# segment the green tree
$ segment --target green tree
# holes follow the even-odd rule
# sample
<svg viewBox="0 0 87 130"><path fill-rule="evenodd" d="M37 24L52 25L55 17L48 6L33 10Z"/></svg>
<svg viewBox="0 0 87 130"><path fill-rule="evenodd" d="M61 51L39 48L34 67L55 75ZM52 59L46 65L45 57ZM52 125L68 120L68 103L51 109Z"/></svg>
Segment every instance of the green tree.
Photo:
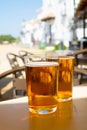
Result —
<svg viewBox="0 0 87 130"><path fill-rule="evenodd" d="M10 35L1 35L0 38L0 44L4 43L6 40L9 44L10 43L14 42L18 39Z"/></svg>

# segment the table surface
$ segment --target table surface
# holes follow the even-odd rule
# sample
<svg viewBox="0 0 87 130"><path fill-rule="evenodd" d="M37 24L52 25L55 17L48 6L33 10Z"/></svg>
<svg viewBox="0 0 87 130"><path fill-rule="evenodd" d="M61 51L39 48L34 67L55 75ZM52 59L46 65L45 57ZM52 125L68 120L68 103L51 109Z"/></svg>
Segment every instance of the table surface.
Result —
<svg viewBox="0 0 87 130"><path fill-rule="evenodd" d="M51 114L45 115L43 115L33 114L28 111L28 101L27 96L25 97L0 102L0 130L87 130L87 86L75 86L77 87L73 87L73 98L71 101L63 102L58 103L58 108L56 112Z"/></svg>

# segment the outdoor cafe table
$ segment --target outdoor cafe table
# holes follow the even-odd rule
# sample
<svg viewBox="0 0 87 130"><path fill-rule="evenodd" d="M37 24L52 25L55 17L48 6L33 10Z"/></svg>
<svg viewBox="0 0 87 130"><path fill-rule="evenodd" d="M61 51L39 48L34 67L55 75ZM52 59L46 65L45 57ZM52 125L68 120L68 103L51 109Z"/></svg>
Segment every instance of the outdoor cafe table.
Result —
<svg viewBox="0 0 87 130"><path fill-rule="evenodd" d="M43 115L33 114L28 111L28 103L27 96L25 97L14 99L9 100L0 102L0 130L87 130L87 86L75 86L77 87L73 87L73 98L71 101L63 102L58 103L58 107L57 111L51 114L45 115Z"/></svg>

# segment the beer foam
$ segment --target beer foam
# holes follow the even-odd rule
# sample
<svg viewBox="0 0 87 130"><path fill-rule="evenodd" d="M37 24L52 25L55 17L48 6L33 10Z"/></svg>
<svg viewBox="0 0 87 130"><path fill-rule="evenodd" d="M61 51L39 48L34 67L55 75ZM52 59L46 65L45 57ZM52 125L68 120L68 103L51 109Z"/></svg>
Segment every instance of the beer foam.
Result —
<svg viewBox="0 0 87 130"><path fill-rule="evenodd" d="M74 59L74 57L72 56L61 56L57 58L60 59L66 59L66 60L70 59Z"/></svg>
<svg viewBox="0 0 87 130"><path fill-rule="evenodd" d="M35 67L48 66L58 66L59 65L58 62L30 62L26 64L26 66Z"/></svg>

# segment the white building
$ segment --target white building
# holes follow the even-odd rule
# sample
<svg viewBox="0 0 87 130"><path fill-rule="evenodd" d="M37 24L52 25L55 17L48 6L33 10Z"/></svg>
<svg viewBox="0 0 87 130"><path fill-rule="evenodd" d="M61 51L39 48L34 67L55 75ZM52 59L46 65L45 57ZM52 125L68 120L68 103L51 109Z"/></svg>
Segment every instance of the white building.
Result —
<svg viewBox="0 0 87 130"><path fill-rule="evenodd" d="M28 21L23 21L22 24L22 43L25 44L29 45L29 47L31 47L35 44L41 40L42 36L42 31L41 33L42 28L40 28L41 24L41 22L37 19L33 19Z"/></svg>
<svg viewBox="0 0 87 130"><path fill-rule="evenodd" d="M45 43L49 44L50 33L51 33L52 37L52 44L56 44L58 42L62 40L63 41L68 43L70 39L71 41L72 39L72 31L70 34L70 30L72 26L72 19L74 15L74 6L75 0L43 0L42 3L42 7L38 9L37 10L37 17L34 19L27 21L23 21L22 24L22 43L24 44L28 44L30 48L31 47L34 45L36 45L40 42L47 42ZM44 19L47 21L45 22L41 21ZM50 30L51 32L49 32L49 27L51 26ZM53 17L55 18L51 20L51 17ZM78 0L76 1L78 1L77 3L80 1ZM48 21L47 19L48 17Z"/></svg>

